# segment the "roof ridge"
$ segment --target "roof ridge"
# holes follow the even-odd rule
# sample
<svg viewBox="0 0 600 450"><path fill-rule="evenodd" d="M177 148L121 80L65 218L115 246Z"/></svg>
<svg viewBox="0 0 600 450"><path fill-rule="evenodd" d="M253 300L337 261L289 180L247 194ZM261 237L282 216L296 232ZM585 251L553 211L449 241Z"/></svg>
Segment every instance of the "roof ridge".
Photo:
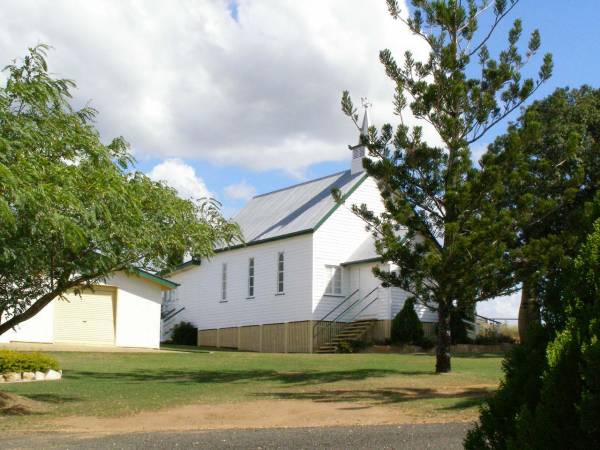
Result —
<svg viewBox="0 0 600 450"><path fill-rule="evenodd" d="M292 185L272 191L254 196L253 199L263 197L275 193L280 192L300 186L304 185L318 181L338 175L346 173L351 171L349 170L345 170L328 175L324 176L314 179Z"/></svg>

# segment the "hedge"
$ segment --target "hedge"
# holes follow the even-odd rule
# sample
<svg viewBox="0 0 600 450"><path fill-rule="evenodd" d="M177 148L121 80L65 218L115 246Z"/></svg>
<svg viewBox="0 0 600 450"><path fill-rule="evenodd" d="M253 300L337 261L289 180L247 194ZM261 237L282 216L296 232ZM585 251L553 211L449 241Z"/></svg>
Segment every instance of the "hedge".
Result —
<svg viewBox="0 0 600 450"><path fill-rule="evenodd" d="M0 350L0 374L12 372L20 373L25 372L46 372L51 369L54 370L59 370L60 366L57 360L44 354L38 352L26 353L7 350Z"/></svg>

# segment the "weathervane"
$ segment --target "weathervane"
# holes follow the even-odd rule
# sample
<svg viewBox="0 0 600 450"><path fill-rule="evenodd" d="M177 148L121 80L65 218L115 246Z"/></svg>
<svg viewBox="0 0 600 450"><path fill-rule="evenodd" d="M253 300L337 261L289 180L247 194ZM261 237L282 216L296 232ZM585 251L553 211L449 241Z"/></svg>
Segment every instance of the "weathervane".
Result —
<svg viewBox="0 0 600 450"><path fill-rule="evenodd" d="M368 98L366 97L361 97L361 101L362 105L365 109L371 107L372 105L372 103L368 101Z"/></svg>

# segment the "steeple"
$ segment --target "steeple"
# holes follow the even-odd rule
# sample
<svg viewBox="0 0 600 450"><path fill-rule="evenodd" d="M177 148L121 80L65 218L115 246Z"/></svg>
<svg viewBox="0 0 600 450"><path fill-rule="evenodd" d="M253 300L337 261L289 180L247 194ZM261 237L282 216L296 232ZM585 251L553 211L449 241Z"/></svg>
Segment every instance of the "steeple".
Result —
<svg viewBox="0 0 600 450"><path fill-rule="evenodd" d="M363 136L368 137L368 130L370 126L369 114L368 110L371 105L364 96L361 100L364 109L364 113L358 141L357 145L349 146L349 149L352 150L352 154L351 173L354 174L364 171L363 163L363 159L366 155L366 147L361 144L361 137Z"/></svg>

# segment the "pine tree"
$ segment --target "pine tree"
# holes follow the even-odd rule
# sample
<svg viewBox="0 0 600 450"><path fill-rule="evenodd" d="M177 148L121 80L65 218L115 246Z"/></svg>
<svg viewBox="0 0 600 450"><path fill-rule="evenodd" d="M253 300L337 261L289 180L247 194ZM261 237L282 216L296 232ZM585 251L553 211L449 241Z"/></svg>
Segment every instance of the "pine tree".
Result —
<svg viewBox="0 0 600 450"><path fill-rule="evenodd" d="M493 223L472 225L487 215L484 210L492 208L481 193L474 189L472 181L476 173L469 148L491 128L524 103L552 73L552 57L546 54L536 79L522 77L522 70L540 48L540 35L537 30L532 33L524 55L517 48L522 32L522 22L516 19L508 35L508 47L494 59L486 47L498 24L518 5L518 0L413 0L410 13L401 11L396 0L387 0L388 8L392 17L425 41L429 48L427 61L416 61L410 51L405 52L403 64L399 64L388 49L380 52L380 59L388 76L395 84L394 105L401 122L395 129L387 123L379 132L373 127L362 140L375 160L364 160L367 173L377 181L386 209L384 214L376 216L364 205L354 207L354 211L370 223L375 231L377 250L383 258L399 265L399 273L376 272L385 283L404 288L419 301L436 309L438 317L436 372L451 371L449 318L452 310L459 303L482 301L511 291L514 287L509 263L504 257L506 249L502 241L493 239L494 233L503 234L508 217L496 217ZM422 126L408 127L404 121L407 106L417 119L422 119L436 130L443 143L441 147L430 145L423 138ZM358 116L348 92L343 92L342 111L358 125ZM489 30L478 30L478 21L485 12L493 15ZM480 73L478 78L469 77L478 64Z"/></svg>

